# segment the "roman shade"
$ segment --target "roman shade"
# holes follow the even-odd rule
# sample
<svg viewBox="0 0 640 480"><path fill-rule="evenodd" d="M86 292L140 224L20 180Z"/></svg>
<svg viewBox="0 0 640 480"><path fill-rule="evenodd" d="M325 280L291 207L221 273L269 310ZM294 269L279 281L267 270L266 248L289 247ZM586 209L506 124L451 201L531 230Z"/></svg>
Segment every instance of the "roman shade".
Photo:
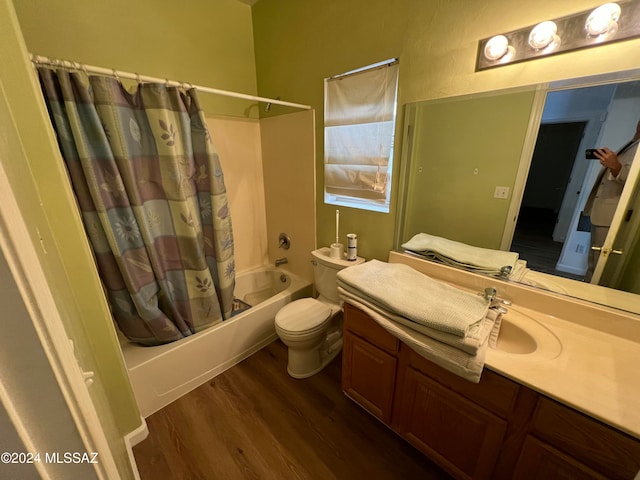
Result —
<svg viewBox="0 0 640 480"><path fill-rule="evenodd" d="M356 203L352 205L367 209L367 203L377 206L374 210L388 211L395 122L398 72L398 61L391 62L325 80L325 111L324 115L325 137L325 203L346 204L351 200Z"/></svg>

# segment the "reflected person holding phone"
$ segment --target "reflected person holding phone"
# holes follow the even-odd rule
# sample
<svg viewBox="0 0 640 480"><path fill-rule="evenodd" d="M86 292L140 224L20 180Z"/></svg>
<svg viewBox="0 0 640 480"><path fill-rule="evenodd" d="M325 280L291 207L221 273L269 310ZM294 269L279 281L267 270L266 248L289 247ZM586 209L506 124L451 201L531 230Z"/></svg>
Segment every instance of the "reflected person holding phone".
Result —
<svg viewBox="0 0 640 480"><path fill-rule="evenodd" d="M632 163L640 140L640 121L637 122L635 134L631 140L615 153L607 147L594 149L587 151L587 158L598 159L602 167L584 208L584 215L590 216L591 226L591 247L602 246L606 238ZM590 249L588 260L588 267L585 277L585 282L590 282L599 257L599 251Z"/></svg>

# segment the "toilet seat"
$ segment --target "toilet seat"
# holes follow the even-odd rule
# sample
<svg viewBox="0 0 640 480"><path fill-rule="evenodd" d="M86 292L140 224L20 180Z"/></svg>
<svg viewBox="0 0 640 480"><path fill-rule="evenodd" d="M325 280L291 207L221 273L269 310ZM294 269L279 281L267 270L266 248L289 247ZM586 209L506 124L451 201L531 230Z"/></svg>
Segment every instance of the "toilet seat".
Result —
<svg viewBox="0 0 640 480"><path fill-rule="evenodd" d="M293 336L297 335L308 334L323 328L331 317L331 308L327 305L313 298L304 298L292 302L286 305L277 312L275 318L275 324L277 328L286 334Z"/></svg>

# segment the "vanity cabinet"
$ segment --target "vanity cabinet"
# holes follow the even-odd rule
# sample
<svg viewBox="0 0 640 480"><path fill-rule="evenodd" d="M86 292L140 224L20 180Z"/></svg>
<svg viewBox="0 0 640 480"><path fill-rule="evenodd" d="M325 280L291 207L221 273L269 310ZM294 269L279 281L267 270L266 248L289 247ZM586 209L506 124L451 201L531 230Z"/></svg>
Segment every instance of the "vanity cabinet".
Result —
<svg viewBox="0 0 640 480"><path fill-rule="evenodd" d="M456 478L465 479L633 479L640 468L640 441L529 389L488 369L484 369L480 383L475 384L453 374L420 356L381 327L365 313L345 303L342 385L345 394L386 424Z"/></svg>

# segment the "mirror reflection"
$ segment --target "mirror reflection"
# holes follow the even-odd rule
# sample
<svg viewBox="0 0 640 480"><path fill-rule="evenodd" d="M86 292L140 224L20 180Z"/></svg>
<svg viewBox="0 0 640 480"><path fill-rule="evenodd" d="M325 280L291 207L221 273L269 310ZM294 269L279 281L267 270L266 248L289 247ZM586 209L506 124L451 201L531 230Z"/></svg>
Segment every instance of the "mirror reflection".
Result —
<svg viewBox="0 0 640 480"><path fill-rule="evenodd" d="M405 130L400 221L396 237L396 248L422 233L485 249L518 253L518 265L526 268L509 279L619 308L640 313L640 209L637 179L640 161L634 161L637 143L622 153L622 148L637 136L636 128L640 119L640 76L635 73L618 76L618 80L594 79L587 85L571 80L560 86L538 86L416 103L405 106ZM595 184L604 178L612 180L616 186L606 194L611 225L593 246L588 200ZM617 171L619 158L624 162L623 174L609 175L612 169L602 167L611 161ZM587 158L586 149L598 149L596 154ZM588 273L590 252L594 252L592 266ZM596 215L594 223L603 223Z"/></svg>

